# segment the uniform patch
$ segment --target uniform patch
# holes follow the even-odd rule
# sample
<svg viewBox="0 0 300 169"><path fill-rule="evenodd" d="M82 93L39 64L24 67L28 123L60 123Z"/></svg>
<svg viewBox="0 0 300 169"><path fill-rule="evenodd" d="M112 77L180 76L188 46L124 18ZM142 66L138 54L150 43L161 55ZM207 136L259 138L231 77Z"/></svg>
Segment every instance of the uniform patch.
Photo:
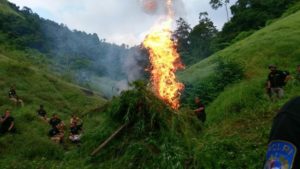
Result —
<svg viewBox="0 0 300 169"><path fill-rule="evenodd" d="M292 169L294 160L297 150L297 149L292 143L284 141L273 141L269 144L268 149L266 156L266 163L264 167L264 169Z"/></svg>

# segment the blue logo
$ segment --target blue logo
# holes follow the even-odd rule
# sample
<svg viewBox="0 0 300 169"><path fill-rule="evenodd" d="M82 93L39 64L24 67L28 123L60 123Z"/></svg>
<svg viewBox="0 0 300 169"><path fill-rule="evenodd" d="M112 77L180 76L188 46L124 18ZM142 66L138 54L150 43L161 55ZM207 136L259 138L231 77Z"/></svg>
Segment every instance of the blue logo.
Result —
<svg viewBox="0 0 300 169"><path fill-rule="evenodd" d="M268 149L266 156L266 163L264 167L264 169L292 169L294 160L297 150L297 149L292 143L284 141L281 141L277 140L279 141L274 141L269 144Z"/></svg>

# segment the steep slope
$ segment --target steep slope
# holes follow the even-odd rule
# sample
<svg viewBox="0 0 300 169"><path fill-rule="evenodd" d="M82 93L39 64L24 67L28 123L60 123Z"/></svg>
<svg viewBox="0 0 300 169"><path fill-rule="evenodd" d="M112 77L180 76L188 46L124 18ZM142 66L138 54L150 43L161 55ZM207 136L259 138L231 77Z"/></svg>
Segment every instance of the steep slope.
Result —
<svg viewBox="0 0 300 169"><path fill-rule="evenodd" d="M200 139L196 150L197 154L197 163L204 168L260 168L263 160L272 119L280 107L288 100L300 94L300 85L294 80L290 81L286 88L286 94L285 98L277 102L273 103L269 101L265 93L264 88L268 72L268 64L274 64L278 65L279 69L287 70L295 74L296 66L300 64L300 50L299 46L300 40L300 11L296 12L299 6L299 3L297 8L295 7L281 18L245 39L236 43L222 51L215 54L207 59L196 64L179 74L181 78L186 84L195 84L199 82L204 82L211 76L216 73L214 67L219 60L224 60L234 62L244 67L245 71L245 78L237 83L227 86L212 103L207 106L208 119L208 123L203 135Z"/></svg>
<svg viewBox="0 0 300 169"><path fill-rule="evenodd" d="M67 83L52 75L43 68L48 62L34 57L39 54L34 51L16 51L13 47L0 45L0 87L2 88L0 100L0 111L3 112L7 108L12 109L18 130L18 134L0 136L0 168L6 169L49 168L136 168L212 168L220 169L260 168L263 159L272 118L280 106L290 98L300 93L299 85L292 82L287 86L286 98L276 103L270 103L264 93L264 85L268 71L266 67L271 63L275 63L281 68L292 72L300 61L300 51L298 46L300 39L300 11L278 20L247 38L195 65L180 74L183 81L191 84L204 81L216 73L215 68L219 60L230 60L245 67L245 78L226 87L224 91L207 107L208 120L203 130L197 119L186 109L172 114L153 97L147 97L141 104L135 90L127 93L120 98L115 98L104 112L100 109L92 110L104 104L104 100L94 95L87 95L77 86ZM58 113L67 124L70 114L74 112L84 115L84 135L81 147L75 147L67 143L63 146L52 143L46 135L49 127L36 117L36 110L39 104L44 104L49 114ZM124 113L140 111L136 106L145 103L149 104L153 114L141 114L137 121L134 125L112 142L102 151L94 157L89 156L92 150L97 147L99 143L108 137L129 117ZM14 84L17 86L17 91L25 103L25 107L21 108L14 107L7 98L7 93L9 86ZM110 116L112 112L117 113L118 121ZM132 109L122 109L124 102ZM163 124L162 128L156 128L156 123ZM150 125L155 130L144 130Z"/></svg>
<svg viewBox="0 0 300 169"><path fill-rule="evenodd" d="M116 139L111 142L108 146L88 163L91 168L198 168L230 169L260 168L262 165L272 119L281 105L290 98L300 93L300 87L293 81L287 86L286 98L275 103L270 102L264 92L264 85L268 71L267 66L271 63L277 64L280 68L291 71L293 73L299 59L300 52L298 47L299 41L299 31L300 11L278 20L247 38L180 73L181 79L186 83L197 83L208 79L216 73L215 70L219 60L229 60L242 66L245 70L245 77L241 80L227 86L207 108L208 120L203 129L197 125L197 119L192 117L192 113L188 110L184 109L174 114L170 114L168 118L163 119L157 123L167 123L169 128L161 133L151 132L145 134L139 135L139 130L144 131L144 126L148 126L143 121L137 126L129 129ZM89 141L86 146L91 148L97 146L97 140L103 140L109 136L113 129L119 127L114 121L104 121L103 126L96 127L94 131L98 132L88 134ZM120 107L122 103L114 101L108 112L113 112ZM88 149L84 148L80 150L87 155ZM111 128L107 128L107 124L115 125ZM159 113L164 115L165 110L160 110ZM128 100L135 99L125 95ZM124 112L133 110L125 109ZM284 58L280 56L284 54Z"/></svg>

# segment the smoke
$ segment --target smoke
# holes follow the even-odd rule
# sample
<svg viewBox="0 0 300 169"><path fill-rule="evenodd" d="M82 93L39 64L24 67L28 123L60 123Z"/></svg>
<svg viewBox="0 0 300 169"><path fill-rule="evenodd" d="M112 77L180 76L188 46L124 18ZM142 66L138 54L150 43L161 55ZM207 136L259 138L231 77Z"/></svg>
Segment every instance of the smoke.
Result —
<svg viewBox="0 0 300 169"><path fill-rule="evenodd" d="M173 0L174 6L174 10L175 16L176 18L180 17L185 18L187 17L187 14L185 4L182 0Z"/></svg>
<svg viewBox="0 0 300 169"><path fill-rule="evenodd" d="M153 15L158 11L159 7L160 6L158 1L156 0L140 0L140 4L144 12L148 14Z"/></svg>
<svg viewBox="0 0 300 169"><path fill-rule="evenodd" d="M144 79L146 75L145 70L148 65L149 61L148 56L140 47L136 47L128 48L125 44L125 48L117 50L116 46L109 47L109 50L104 58L102 58L102 65L104 65L106 74L104 76L105 78L102 77L100 81L97 81L99 89L103 92L105 96L109 98L116 95L120 94L122 91L130 89L129 84L135 80ZM161 16L165 15L166 11L166 5L165 1L161 0L138 0L144 12L150 15L156 15ZM173 0L173 6L175 18L182 17L186 16L185 6L182 0Z"/></svg>
<svg viewBox="0 0 300 169"><path fill-rule="evenodd" d="M138 46L130 48L124 44L120 46L115 44L108 43L104 40L100 40L96 34L89 34L79 31L72 31L65 26L45 19L42 23L41 27L46 38L51 42L52 48L50 54L56 56L51 58L54 63L62 67L62 72L72 71L76 72L75 79L80 85L83 85L93 90L101 91L107 98L117 95L122 91L130 89L129 83L139 79L145 79L145 70L149 62L147 53L146 53ZM166 12L166 3L162 0L138 0L144 10L144 12L151 15L164 16ZM175 18L177 16L182 16L185 12L184 3L180 0L173 0Z"/></svg>
<svg viewBox="0 0 300 169"><path fill-rule="evenodd" d="M100 65L98 66L105 65L105 74L102 75L102 78L98 78L98 80L91 82L94 84L100 84L96 86L108 99L114 96L119 95L122 91L130 89L130 83L137 80L145 79L145 69L149 63L147 54L143 52L141 48L136 46L137 47L128 48L124 47L113 46L105 56L102 60Z"/></svg>
<svg viewBox="0 0 300 169"><path fill-rule="evenodd" d="M167 11L166 0L139 0L140 5L142 9L146 14L153 15L158 15L160 16L166 14ZM181 0L172 0L175 17L183 17L187 16L187 15L184 2Z"/></svg>

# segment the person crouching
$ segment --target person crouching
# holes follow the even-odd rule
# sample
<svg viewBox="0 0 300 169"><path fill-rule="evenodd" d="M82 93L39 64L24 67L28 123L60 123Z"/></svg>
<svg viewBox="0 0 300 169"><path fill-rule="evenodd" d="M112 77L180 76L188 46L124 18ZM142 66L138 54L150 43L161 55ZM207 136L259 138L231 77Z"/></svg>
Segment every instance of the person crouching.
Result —
<svg viewBox="0 0 300 169"><path fill-rule="evenodd" d="M81 127L77 125L77 122L73 122L72 124L71 122L70 129L70 133L69 140L73 143L79 143L81 138Z"/></svg>

